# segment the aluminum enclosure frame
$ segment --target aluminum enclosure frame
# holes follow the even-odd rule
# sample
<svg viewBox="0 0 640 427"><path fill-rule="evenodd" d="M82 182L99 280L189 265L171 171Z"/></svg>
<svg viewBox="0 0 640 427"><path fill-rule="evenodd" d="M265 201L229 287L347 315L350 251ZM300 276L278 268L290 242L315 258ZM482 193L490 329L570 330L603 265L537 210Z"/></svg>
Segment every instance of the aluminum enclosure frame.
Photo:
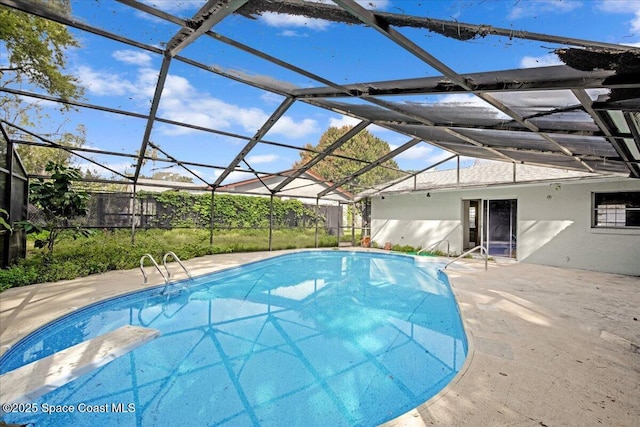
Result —
<svg viewBox="0 0 640 427"><path fill-rule="evenodd" d="M316 196L331 199L331 193L342 185L348 185L363 174L378 167L419 143L425 143L449 152L454 156L464 156L640 178L640 99L637 94L640 87L640 48L481 25L372 11L351 0L336 0L334 5L301 1L273 0L208 0L189 21L135 0L118 0L124 5L144 14L173 23L181 27L166 42L163 49L106 30L47 8L41 4L22 0L0 0L0 4L162 56L155 92L148 115L58 98L10 87L0 88L4 93L51 101L72 106L145 119L146 127L137 153L115 153L136 160L135 172L129 175L118 174L122 181L134 185L138 183L143 162L150 158L149 149L159 149L150 140L151 131L157 123L169 123L216 134L233 136L247 142L230 163L214 165L186 161L163 149L161 161L177 165L202 182L203 187L215 192L234 171L250 172L258 178L274 172L254 170L245 160L258 143L299 151L300 147L264 139L267 133L294 104L302 103L361 120L358 130L374 124L410 138L408 142L375 160L349 159L361 164L360 169L335 182L321 181L329 187ZM336 23L365 26L371 29L372 37L385 36L400 50L405 50L440 72L442 76L344 85L212 31L215 25L235 15L255 19L257 15L271 11L329 20ZM285 98L253 135L232 134L222 130L169 120L158 115L158 109L171 67L176 61L280 96ZM404 26L432 31L463 42L480 37L506 37L549 42L566 46L555 51L566 65L536 68L461 74L399 31ZM316 82L316 87L293 87L290 83L258 78L259 70L254 75L204 64L184 55L185 48L204 36ZM438 106L395 101L394 97L454 93L473 95L488 104L493 112L462 108L455 111ZM318 153L275 188L265 187L265 195L277 196L285 186L315 165L333 156L342 156L335 151L357 132L351 132L327 149ZM544 113L529 111L520 100L533 95L543 98L548 93L550 98L560 91L566 91L576 97L575 105L550 105ZM32 131L3 120L3 125L33 134L43 145L67 150L83 158L90 149L62 147ZM222 171L215 181L207 182L191 170L194 165ZM354 193L354 200L359 200L359 193L371 195L375 187L364 186ZM406 180L416 175L414 171L403 171ZM15 144L35 144L31 141L15 139ZM103 150L93 150L94 154L109 153ZM619 116L623 117L626 125L620 125ZM607 94L596 97L597 90ZM495 120L496 110L502 118ZM424 170L437 166L431 163ZM529 143L523 148L523 139Z"/></svg>

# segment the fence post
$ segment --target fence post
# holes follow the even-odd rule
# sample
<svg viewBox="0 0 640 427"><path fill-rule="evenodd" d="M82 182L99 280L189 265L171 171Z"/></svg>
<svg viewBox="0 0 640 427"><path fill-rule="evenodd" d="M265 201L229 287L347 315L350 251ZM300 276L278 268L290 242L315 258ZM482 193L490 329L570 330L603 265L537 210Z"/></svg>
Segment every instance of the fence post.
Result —
<svg viewBox="0 0 640 427"><path fill-rule="evenodd" d="M213 244L214 223L215 201L215 188L213 188L211 194L211 198L210 219L210 246L214 245Z"/></svg>
<svg viewBox="0 0 640 427"><path fill-rule="evenodd" d="M6 134L3 127L2 129L2 137L6 140L7 144L6 158L7 176L4 189L5 190L4 199L6 200L7 222L11 226L13 226L13 208L12 193L14 178L13 172L14 154L13 144L11 140ZM4 230L0 236L2 236L0 243L3 247L2 249L3 259L0 260L0 269L8 266L11 260L10 247L10 241L11 235L8 231Z"/></svg>
<svg viewBox="0 0 640 427"><path fill-rule="evenodd" d="M352 246L355 246L356 242L355 235L355 221L356 207L355 202L352 202L351 207L351 225L352 243L351 241Z"/></svg>
<svg viewBox="0 0 640 427"><path fill-rule="evenodd" d="M337 225L337 246L339 249L340 245L340 241L342 224L343 210L342 203L338 202L339 211Z"/></svg>
<svg viewBox="0 0 640 427"><path fill-rule="evenodd" d="M137 186L137 182L134 181L132 197L131 204L132 211L131 220L131 244L134 245L135 243L135 233L136 211L136 200Z"/></svg>
<svg viewBox="0 0 640 427"><path fill-rule="evenodd" d="M319 243L318 240L318 227L319 207L319 197L317 197L316 200L315 219L315 248L318 248Z"/></svg>
<svg viewBox="0 0 640 427"><path fill-rule="evenodd" d="M271 193L270 198L270 210L269 231L269 240L268 245L269 251L272 251L272 237L273 217L273 193Z"/></svg>

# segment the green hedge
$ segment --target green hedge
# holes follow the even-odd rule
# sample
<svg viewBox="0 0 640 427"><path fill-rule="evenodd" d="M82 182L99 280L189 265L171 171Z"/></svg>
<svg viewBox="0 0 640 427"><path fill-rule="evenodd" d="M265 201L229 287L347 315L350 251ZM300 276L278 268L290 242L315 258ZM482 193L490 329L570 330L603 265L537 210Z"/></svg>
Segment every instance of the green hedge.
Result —
<svg viewBox="0 0 640 427"><path fill-rule="evenodd" d="M137 195L139 200L155 200L158 204L157 214L151 225L153 227L174 228L181 227L208 227L211 220L211 194L194 194L176 191L166 191L161 193L142 192ZM238 195L219 194L214 196L214 222L218 228L244 228L269 227L270 217L270 198ZM273 227L292 226L315 223L315 214L314 210L307 208L298 200L282 200L274 197L273 202ZM324 222L324 218L319 217L320 224Z"/></svg>

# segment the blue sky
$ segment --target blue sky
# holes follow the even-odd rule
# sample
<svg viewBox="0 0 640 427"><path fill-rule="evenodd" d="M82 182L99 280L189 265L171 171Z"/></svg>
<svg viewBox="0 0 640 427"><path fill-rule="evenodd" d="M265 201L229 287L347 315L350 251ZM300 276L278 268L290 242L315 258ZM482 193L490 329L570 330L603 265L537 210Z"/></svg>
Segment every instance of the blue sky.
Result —
<svg viewBox="0 0 640 427"><path fill-rule="evenodd" d="M370 81L435 76L439 73L371 29L273 13L268 13L255 20L233 15L214 27L214 31L340 84ZM640 46L640 0L576 1L544 0L362 1L365 7L392 12L613 43ZM282 97L195 68L174 60L171 65L157 116L251 137L282 101ZM148 114L162 58L158 55L73 29L82 47L68 52L70 72L78 76L86 91L84 102ZM498 37L459 42L427 31L402 28L401 32L457 72L464 73L560 64L552 51L558 45ZM89 24L161 48L178 30L177 26L145 15L113 1L82 1L72 1L73 15ZM224 166L247 144L245 140L156 123L151 136L153 142L180 160ZM146 124L145 120L83 109L70 114L63 128L70 130L80 123L87 128L87 146L117 152L135 153L139 148ZM208 37L202 37L180 54L204 64L236 72L273 78L299 87L323 86ZM327 127L358 123L354 119L297 102L266 136L266 140L297 146L316 144ZM259 143L246 159L258 171L273 172L288 169L298 158L297 152ZM422 169L450 154L422 142L395 159L403 169ZM204 1L144 0L147 4L183 18L191 17ZM472 96L451 95L434 97L395 98L391 101L478 103ZM132 160L111 156L91 156L114 170L132 172ZM381 128L369 127L371 131L395 148L411 138ZM220 173L212 169L192 167L206 182L213 182ZM59 117L51 108L51 118L42 134L59 128ZM167 165L149 162L142 172L147 175ZM94 170L108 178L110 173L92 165ZM226 182L249 177L233 174ZM84 161L76 160L77 165L87 167ZM186 174L175 168L163 169Z"/></svg>

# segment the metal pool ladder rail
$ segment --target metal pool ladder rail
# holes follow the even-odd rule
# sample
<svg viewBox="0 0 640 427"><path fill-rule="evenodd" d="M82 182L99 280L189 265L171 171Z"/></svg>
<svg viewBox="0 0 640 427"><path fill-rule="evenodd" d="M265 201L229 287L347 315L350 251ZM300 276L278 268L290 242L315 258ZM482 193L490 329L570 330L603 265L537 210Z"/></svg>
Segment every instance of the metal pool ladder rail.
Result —
<svg viewBox="0 0 640 427"><path fill-rule="evenodd" d="M164 255L163 260L163 264L167 273L167 278L169 279L171 278L171 274L167 266L167 258L170 256L174 258L185 272L191 281L193 279L191 274L189 271L175 253L171 251L169 251Z"/></svg>
<svg viewBox="0 0 640 427"><path fill-rule="evenodd" d="M173 257L179 264L188 276L189 280L193 280L192 275L175 253L170 251L165 254L163 258L163 265L166 271L166 275L161 269L155 260L150 254L146 254L141 257L140 262L140 268L142 272L144 280L142 284L147 284L148 280L147 274L145 273L144 266L144 262L145 258L149 258L153 265L158 271L162 276L165 282L165 287L161 293L164 294L165 293L171 277L171 274L167 266L167 261L168 257Z"/></svg>
<svg viewBox="0 0 640 427"><path fill-rule="evenodd" d="M482 245L479 245L465 252L454 259L448 263L443 267L443 270L456 261L466 256L467 255L479 250L480 250L481 254L484 252L485 266L485 271L487 271L488 267L488 252L486 248Z"/></svg>
<svg viewBox="0 0 640 427"><path fill-rule="evenodd" d="M140 269L143 275L144 281L143 279L143 284L147 284L148 282L148 278L146 272L145 274L144 266L144 262L145 258L149 258L153 265L158 271L162 276L165 282L165 285L168 284L168 277L164 274L155 260L151 255L147 253L147 254L143 255L140 260Z"/></svg>

